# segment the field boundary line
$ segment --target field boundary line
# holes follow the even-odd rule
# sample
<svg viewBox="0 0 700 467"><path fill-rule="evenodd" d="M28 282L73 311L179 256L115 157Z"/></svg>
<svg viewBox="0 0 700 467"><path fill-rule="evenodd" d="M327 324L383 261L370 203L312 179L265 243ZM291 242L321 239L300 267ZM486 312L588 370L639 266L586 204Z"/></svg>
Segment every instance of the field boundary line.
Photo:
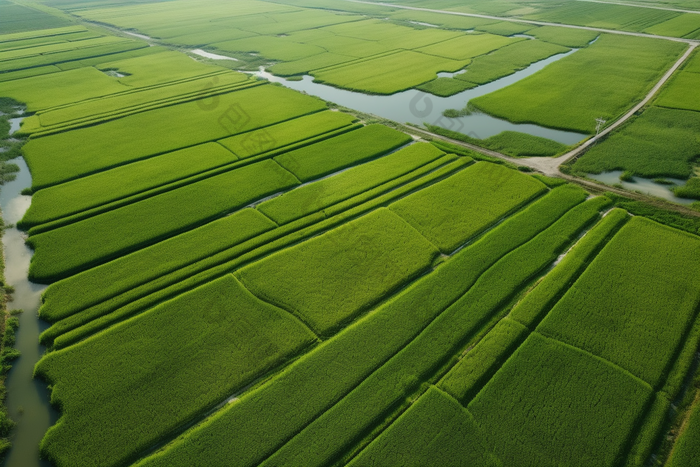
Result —
<svg viewBox="0 0 700 467"><path fill-rule="evenodd" d="M381 6L393 8L451 15L510 22L530 24L538 26L550 26L593 31L604 33L633 36L640 37L666 40L691 44L699 44L700 40L687 39L668 36L663 36L629 31L600 28L542 21L488 15L472 13L467 13L418 7L414 7L389 3L368 1L364 0L341 0L348 2Z"/></svg>

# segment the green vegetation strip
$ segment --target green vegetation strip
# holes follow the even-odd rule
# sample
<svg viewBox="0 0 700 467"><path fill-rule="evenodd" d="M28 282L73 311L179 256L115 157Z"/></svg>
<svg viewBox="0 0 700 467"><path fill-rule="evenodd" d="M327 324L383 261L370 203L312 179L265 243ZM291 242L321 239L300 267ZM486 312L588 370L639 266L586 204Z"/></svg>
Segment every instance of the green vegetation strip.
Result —
<svg viewBox="0 0 700 467"><path fill-rule="evenodd" d="M27 105L27 111L33 112L86 99L128 91L130 89L92 67L75 69L74 70L48 74L7 82L3 84L2 96L12 98Z"/></svg>
<svg viewBox="0 0 700 467"><path fill-rule="evenodd" d="M315 213L252 239L238 246L207 257L200 258L196 263L137 286L116 288L105 282L103 288L110 291L107 300L85 309L75 315L61 321L42 334L42 340L49 342L56 337L53 348L61 348L76 342L100 330L148 308L162 301L210 281L243 265L342 224L347 221L432 183L459 170L472 160L457 160L446 163L437 160L435 167L422 168L415 172L333 206L327 212ZM105 296L93 288L87 296L81 292L76 291L74 297L80 297L81 306Z"/></svg>
<svg viewBox="0 0 700 467"><path fill-rule="evenodd" d="M375 58L373 57L363 61L314 71L313 74L317 81L348 89L381 94L391 94L414 87L437 78L437 73L442 71L455 72L463 68L470 60L453 60L425 54L408 50L405 50Z"/></svg>
<svg viewBox="0 0 700 467"><path fill-rule="evenodd" d="M206 411L315 342L315 336L299 322L285 312L258 300L230 275L159 306L100 335L99 339L91 339L64 351L51 353L40 361L34 372L52 384L51 402L61 407L62 417L48 432L41 444L41 452L56 465L101 467L125 465L164 436Z"/></svg>
<svg viewBox="0 0 700 467"><path fill-rule="evenodd" d="M8 72L50 65L55 65L109 55L149 47L146 43L141 41L125 40L120 42L92 47L61 52L0 62L0 73Z"/></svg>
<svg viewBox="0 0 700 467"><path fill-rule="evenodd" d="M19 225L25 229L89 210L86 216L100 213L95 208L103 205L103 211L115 208L115 201L122 200L127 204L142 197L153 196L155 187L163 187L179 180L190 183L197 180L183 180L198 174L212 175L254 162L261 158L239 161L239 156L214 143L206 143L119 167L41 190L33 195L32 204ZM237 144L226 144L229 149L235 148L241 153L255 155L341 128L348 128L354 117L343 113L326 111L317 113L237 137ZM29 234L39 233L39 229L32 229ZM287 136L293 129L296 137ZM48 227L54 228L60 223L54 223ZM247 153L238 146L247 148ZM65 221L76 221L75 217ZM84 193L92 193L87 198ZM276 127L282 127L280 132Z"/></svg>
<svg viewBox="0 0 700 467"><path fill-rule="evenodd" d="M336 462L377 425L382 424L389 413L404 401L407 396L419 390L421 385L435 380L440 369L454 357L493 317L521 288L548 266L585 226L598 217L599 211L610 200L597 198L574 208L529 242L505 256L480 276L471 289L432 321L420 334L380 368L367 377L345 397L304 429L260 466L289 465L322 466Z"/></svg>
<svg viewBox="0 0 700 467"><path fill-rule="evenodd" d="M496 228L478 242L464 249L429 275L416 282L385 304L294 363L278 377L215 414L206 422L177 440L168 448L136 465L152 467L166 466L170 467L191 466L194 461L213 466L224 463L232 467L256 465L331 406L420 333L426 325L469 289L482 272L504 255L526 242L557 219L572 206L581 202L586 195L581 189L566 186L556 190Z"/></svg>
<svg viewBox="0 0 700 467"><path fill-rule="evenodd" d="M535 197L546 191L546 187L542 183L531 177L496 164L481 162L466 169L459 174L392 204L389 208L401 216L445 253L450 253L501 218L518 209Z"/></svg>
<svg viewBox="0 0 700 467"><path fill-rule="evenodd" d="M386 209L380 209L302 244L274 254L239 271L235 274L247 288L264 300L291 312L309 326L319 336L328 337L382 299L427 270L439 253L436 248L395 214Z"/></svg>
<svg viewBox="0 0 700 467"><path fill-rule="evenodd" d="M634 433L637 423L653 399L653 391L647 384L608 362L575 348L533 333L467 407L484 433L491 449L506 465L565 465L573 467L591 466L610 467L618 465L629 438Z"/></svg>
<svg viewBox="0 0 700 467"><path fill-rule="evenodd" d="M585 133L595 132L596 118L612 121L621 115L636 102L640 101L684 50L685 44L645 38L611 35L602 35L594 44L552 64L541 71L510 86L484 96L471 100L470 104L489 114L518 123L535 123L540 125ZM467 80L468 73L462 76Z"/></svg>
<svg viewBox="0 0 700 467"><path fill-rule="evenodd" d="M599 252L624 224L629 218L627 212L618 208L611 211L574 246L554 269L530 292L514 307L510 314L511 318L534 330L547 313L569 289Z"/></svg>
<svg viewBox="0 0 700 467"><path fill-rule="evenodd" d="M539 332L576 346L615 363L658 389L684 344L684 338L696 317L700 300L700 286L696 279L700 274L700 238L665 227L643 218L633 217L603 250L547 316L538 328ZM620 283L619 287L610 287L610 283Z"/></svg>
<svg viewBox="0 0 700 467"><path fill-rule="evenodd" d="M228 138L219 141L219 143L237 155L241 160L269 151L279 149L297 142L347 126L356 121L356 117L340 112L327 111L309 115Z"/></svg>
<svg viewBox="0 0 700 467"><path fill-rule="evenodd" d="M515 321L505 317L472 349L456 364L440 383L439 387L444 390L465 405L470 401L525 339L529 334L527 328Z"/></svg>
<svg viewBox="0 0 700 467"><path fill-rule="evenodd" d="M294 174L299 180L306 182L333 173L346 167L360 163L379 156L407 144L413 139L408 135L380 124L374 124L346 134L341 135L319 143L289 152L274 158L280 165Z"/></svg>
<svg viewBox="0 0 700 467"><path fill-rule="evenodd" d="M103 124L31 140L24 147L25 156L33 177L33 189L36 190L137 160L256 129L325 109L325 104L321 101L281 87L266 85L222 95L217 101L219 106L213 109L206 106L211 104L209 99L166 107L137 114Z"/></svg>
<svg viewBox="0 0 700 467"><path fill-rule="evenodd" d="M128 290L148 281L184 267L198 260L218 253L277 227L274 223L253 209L244 209L238 212L120 258L50 285L42 295L41 317L50 322L56 322L92 305L96 305L121 291Z"/></svg>
<svg viewBox="0 0 700 467"><path fill-rule="evenodd" d="M388 181L404 175L436 160L445 154L441 151L428 143L417 143L386 156L350 169L330 177L300 187L273 199L260 204L256 208L281 225L327 207L376 187Z"/></svg>
<svg viewBox="0 0 700 467"><path fill-rule="evenodd" d="M404 414L375 440L350 463L348 467L380 467L391 465L406 467L423 467L429 465L436 465L496 467L503 464L490 452L483 434L476 424L472 415L454 399L434 387L430 387Z"/></svg>
<svg viewBox="0 0 700 467"><path fill-rule="evenodd" d="M529 40L519 42L499 49L487 55L475 58L467 68L467 72L456 76L455 79L478 84L485 84L523 69L535 62L548 58L557 54L568 52L567 48L539 41Z"/></svg>
<svg viewBox="0 0 700 467"><path fill-rule="evenodd" d="M103 122L162 107L186 102L206 97L214 101L218 95L235 90L262 84L248 79L245 75L234 73L227 73L193 80L152 87L91 100L59 108L41 112L25 121L22 128L22 133L29 133L36 137L40 137L87 126L96 121Z"/></svg>
<svg viewBox="0 0 700 467"><path fill-rule="evenodd" d="M33 280L43 282L57 280L203 224L272 194L283 191L298 184L297 179L273 161L268 160L203 180L157 196L54 230L31 236L27 243L36 250L30 265L29 277Z"/></svg>

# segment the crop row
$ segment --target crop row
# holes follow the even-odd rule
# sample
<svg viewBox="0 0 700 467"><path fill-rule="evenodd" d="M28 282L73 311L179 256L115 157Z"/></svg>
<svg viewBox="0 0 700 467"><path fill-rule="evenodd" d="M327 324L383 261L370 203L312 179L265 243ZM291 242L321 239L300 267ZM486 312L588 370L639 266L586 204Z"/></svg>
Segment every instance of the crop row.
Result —
<svg viewBox="0 0 700 467"><path fill-rule="evenodd" d="M322 466L334 463L357 446L357 442L378 425L382 424L389 413L424 384L431 381L442 366L449 361L491 320L501 307L530 280L555 259L561 250L568 245L581 229L598 216L598 210L605 201L599 198L573 208L560 219L529 242L506 255L481 275L470 289L438 316L415 338L344 397L297 434L263 462L260 466L289 465Z"/></svg>
<svg viewBox="0 0 700 467"><path fill-rule="evenodd" d="M470 239L513 211L517 210L534 198L547 190L544 184L529 176L497 164L477 163L459 174L403 199L391 205L390 209L404 218L443 252L449 254Z"/></svg>
<svg viewBox="0 0 700 467"><path fill-rule="evenodd" d="M349 467L380 467L390 465L400 467L420 467L428 465L437 465L463 467L477 465L481 467L496 467L503 464L489 451L484 435L476 424L472 415L456 401L445 393L431 386L403 415L348 464Z"/></svg>
<svg viewBox="0 0 700 467"><path fill-rule="evenodd" d="M550 273L514 307L510 314L512 319L534 330L548 312L574 283L601 249L617 232L628 219L628 213L621 209L613 209L575 245Z"/></svg>
<svg viewBox="0 0 700 467"><path fill-rule="evenodd" d="M30 140L23 148L26 159L32 173L34 190L61 183L76 178L156 155L249 131L322 110L327 108L322 101L277 86L258 86L223 95L215 101L216 107L208 99L171 106L137 114L98 125L45 137Z"/></svg>
<svg viewBox="0 0 700 467"><path fill-rule="evenodd" d="M133 315L166 298L174 296L229 272L249 262L340 225L348 220L365 213L443 178L471 163L471 159L441 160L347 200L332 206L323 212L316 212L252 239L237 247L199 258L191 258L197 262L168 273L160 268L146 275L139 267L139 261L130 264L135 268L122 271L125 281L118 284L104 282L100 270L109 266L104 265L74 277L82 277L92 284L100 284L100 287L91 288L87 294L80 288L81 281L70 282L74 287L63 288L62 300L47 303L52 309L60 309L65 306L80 313L58 322L42 335L43 342L50 342L55 338L54 347L64 347L114 323ZM150 248L160 249L159 243Z"/></svg>
<svg viewBox="0 0 700 467"><path fill-rule="evenodd" d="M69 62L108 55L148 47L148 44L141 41L131 40L124 40L116 43L80 49L72 50L50 54L5 61L0 63L0 72L7 72L48 65Z"/></svg>
<svg viewBox="0 0 700 467"><path fill-rule="evenodd" d="M332 176L303 186L260 204L256 208L280 225L287 223L372 189L390 180L397 178L433 162L445 154L441 151L428 143L417 143L383 157L352 168Z"/></svg>
<svg viewBox="0 0 700 467"><path fill-rule="evenodd" d="M298 406L300 402L314 406L323 405L325 396L321 391L312 398L305 397L301 400L291 397L290 388L279 380L303 381L315 388L319 385L318 377L328 377L340 384L350 384L392 354L392 349L415 336L432 316L437 313L473 282L486 265L535 234L542 228L550 224L570 206L581 201L585 194L580 190L567 188L554 192L499 226L499 231L479 242L484 248L473 248L440 267L437 271L412 285L397 298L349 328L314 351L300 359L272 383L264 386L263 398L245 396L238 402L227 405L226 409L249 407L259 414L251 418L238 418L238 422L255 425L266 423L279 425L280 419L270 419L266 414L275 412L280 408L288 415L288 409L279 405ZM138 447L122 439L113 445L106 444L100 447L107 452L119 451L128 457L138 452ZM98 362L97 354L88 352L92 345L97 345L106 337L103 333L77 346L75 352L84 352ZM116 338L123 329L134 329L135 323L154 315L152 311L111 330L107 334ZM278 426L273 430L265 428L261 437L285 437L283 428ZM240 438L249 447L244 447L235 458L243 459L251 447L249 439ZM45 452L51 456L59 456L59 449L47 444ZM355 357L358 351L368 354L372 361L359 360ZM74 452L78 445L65 442L61 448ZM342 362L351 363L351 367L359 367L361 374L349 370ZM357 347L358 342L362 347L349 354L347 346ZM137 339L122 340L122 345L132 345ZM138 435L132 430L122 430L125 436ZM285 415L286 420L295 423L301 421ZM71 348L54 354L60 357L63 353L72 352ZM392 336L386 336L386 329L393 329ZM407 314L416 315L416 319L407 319ZM433 300L415 300L431 296ZM284 399L277 396L286 392ZM72 361L66 353L66 362ZM336 362L330 366L326 362ZM469 272L465 278L464 270Z"/></svg>
<svg viewBox="0 0 700 467"><path fill-rule="evenodd" d="M318 237L269 256L236 272L236 276L255 295L297 316L321 337L328 337L379 301L419 275L427 271L439 253L436 248L398 216L385 208L380 209Z"/></svg>
<svg viewBox="0 0 700 467"><path fill-rule="evenodd" d="M484 433L490 449L507 465L569 466L578 467L590 466L611 467L618 465L639 420L653 400L653 391L647 384L608 362L573 347L533 333L487 384L467 407Z"/></svg>
<svg viewBox="0 0 700 467"><path fill-rule="evenodd" d="M206 411L315 342L315 336L298 321L283 311L259 300L229 275L155 308L100 335L99 339L89 340L65 350L51 353L39 363L35 372L52 384L52 403L61 406L62 416L58 423L49 430L41 445L41 451L58 466L106 466L123 465L169 433Z"/></svg>
<svg viewBox="0 0 700 467"><path fill-rule="evenodd" d="M206 97L214 99L219 95L244 86L256 84L248 80L246 76L238 73L225 73L183 82L177 82L165 86L106 96L98 100L91 100L60 108L41 112L24 121L22 129L23 133L31 133L35 136L45 136L50 133L68 130L86 126L95 121L105 121L107 117L114 119L130 115L135 113Z"/></svg>
<svg viewBox="0 0 700 467"><path fill-rule="evenodd" d="M110 207L114 207L115 201L150 192L159 187L199 174L210 173L215 169L242 165L257 161L251 158L243 163L240 159L256 155L258 151L265 152L286 146L305 139L321 135L350 125L354 117L338 112L320 112L235 137L236 141L222 140L221 144L207 143L146 159L40 190L32 196L32 204L20 223L21 228L29 228L112 203ZM38 233L35 228L30 234ZM123 180L130 180L127 185ZM84 193L91 193L87 198Z"/></svg>
<svg viewBox="0 0 700 467"><path fill-rule="evenodd" d="M59 279L141 248L208 222L263 198L298 185L298 180L272 160L268 160L227 172L136 203L129 205L50 231L31 236L27 242L35 251L30 266L29 277L34 281L45 282Z"/></svg>
<svg viewBox="0 0 700 467"><path fill-rule="evenodd" d="M262 161L186 185L174 190L49 231L30 236L28 242L36 250L30 266L30 277L38 281L47 281L62 278L212 220L272 194L279 193L299 184L297 177L305 181L382 154L410 141L409 136L384 126L372 125L280 156L275 159L288 168L291 173L272 160ZM76 234L82 238L80 245L75 242ZM327 157L328 152L335 155L332 159ZM203 206L201 200L207 200Z"/></svg>
<svg viewBox="0 0 700 467"><path fill-rule="evenodd" d="M659 388L684 342L684 338L695 319L700 301L700 287L695 279L700 276L700 241L697 237L674 230L640 217L636 217L629 221L596 258L537 328L539 332L576 346L608 360L631 372L654 387Z"/></svg>
<svg viewBox="0 0 700 467"><path fill-rule="evenodd" d="M582 201L582 190L566 187L551 193L497 227L482 239L458 253L430 274L420 279L395 297L294 363L279 376L255 391L245 395L173 444L169 449L150 457L140 464L150 466L167 465L171 467L190 465L195 458L204 465L218 465L224 458L230 465L255 465L338 400L414 338L439 314L468 290L483 271L511 250L526 242L553 222L573 205Z"/></svg>

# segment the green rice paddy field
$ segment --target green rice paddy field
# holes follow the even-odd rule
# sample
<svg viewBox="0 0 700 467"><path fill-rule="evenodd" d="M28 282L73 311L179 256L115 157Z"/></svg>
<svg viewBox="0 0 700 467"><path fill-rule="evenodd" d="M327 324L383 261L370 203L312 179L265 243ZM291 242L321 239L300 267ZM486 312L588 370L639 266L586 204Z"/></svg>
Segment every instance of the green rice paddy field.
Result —
<svg viewBox="0 0 700 467"><path fill-rule="evenodd" d="M236 69L264 61L274 73L291 76L309 73L319 82L375 95L418 88L445 95L488 83L550 56L579 49L530 77L472 101L473 107L513 121L592 133L596 117L617 118L639 101L685 50L678 42L529 24L327 0L134 2L46 0L42 8L0 0L0 96L27 105L22 152L32 174L31 205L18 224L34 252L27 277L46 285L38 315L49 324L37 339L48 348L33 373L50 386L50 399L61 415L41 440L40 455L57 467L430 466L642 467L652 458L672 467L691 467L697 463L699 412L668 410L692 395L700 331L700 230L675 228L615 206L619 197L534 173L460 146L414 138L404 128L339 110L324 100L252 78ZM623 168L644 176L691 176L700 148L697 53L667 84L650 107L576 161L574 170L595 172ZM547 3L439 0L430 7L687 37L695 23L689 14L583 2ZM562 143L506 131L482 144L513 156L550 156L567 150ZM241 62L192 60L180 47L226 52ZM84 19L138 32L156 40L125 38ZM437 80L437 72L466 69L466 74ZM688 419L674 447L678 415ZM426 1L402 0L400 4L426 7ZM477 146L478 138L454 136Z"/></svg>

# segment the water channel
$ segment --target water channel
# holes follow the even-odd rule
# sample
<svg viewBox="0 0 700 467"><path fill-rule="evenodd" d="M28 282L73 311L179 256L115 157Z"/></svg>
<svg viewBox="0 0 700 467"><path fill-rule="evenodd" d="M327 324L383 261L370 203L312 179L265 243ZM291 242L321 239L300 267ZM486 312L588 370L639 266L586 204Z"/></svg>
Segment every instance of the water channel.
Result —
<svg viewBox="0 0 700 467"><path fill-rule="evenodd" d="M531 124L516 124L478 112L456 118L443 117L443 111L450 109L463 109L471 99L487 94L508 86L541 70L548 65L577 51L573 50L532 64L526 68L508 76L448 97L440 97L413 89L389 95L372 95L341 89L327 85L313 82L313 77L307 74L299 81L289 80L274 75L262 69L253 75L285 86L358 111L371 114L401 123L408 123L419 125L426 123L462 133L481 140L505 131L516 131L546 138L568 145L576 144L589 136L578 133L553 129ZM461 73L440 73L443 78Z"/></svg>
<svg viewBox="0 0 700 467"><path fill-rule="evenodd" d="M683 186L688 182L685 180L665 177L664 179L672 184L660 184L650 179L634 176L633 182L623 181L619 178L623 172L618 170L616 171L605 172L600 174L588 174L587 177L609 185L620 185L626 189L632 191L638 191L653 196L665 199L672 202L685 205L690 205L698 200L677 197L671 190L674 186Z"/></svg>
<svg viewBox="0 0 700 467"><path fill-rule="evenodd" d="M37 312L45 286L32 283L27 279L27 275L32 252L25 244L24 234L14 227L4 231L2 239L5 257L5 281L16 289L8 305L8 309L21 309L25 311L19 317L20 325L17 331L15 347L21 352L21 356L16 360L6 379L7 397L7 405L10 417L17 423L11 439L13 446L9 452L4 463L4 467L49 467L50 463L39 460L39 444L47 429L57 421L58 413L50 406L47 387L43 382L32 379L34 366L44 352L44 348L39 344L38 336L48 325L37 318ZM31 175L23 158L18 158L11 161L21 167L15 180L2 186L0 190L0 206L5 224L14 224L20 220L30 205L31 197L20 194L23 189L31 186Z"/></svg>

